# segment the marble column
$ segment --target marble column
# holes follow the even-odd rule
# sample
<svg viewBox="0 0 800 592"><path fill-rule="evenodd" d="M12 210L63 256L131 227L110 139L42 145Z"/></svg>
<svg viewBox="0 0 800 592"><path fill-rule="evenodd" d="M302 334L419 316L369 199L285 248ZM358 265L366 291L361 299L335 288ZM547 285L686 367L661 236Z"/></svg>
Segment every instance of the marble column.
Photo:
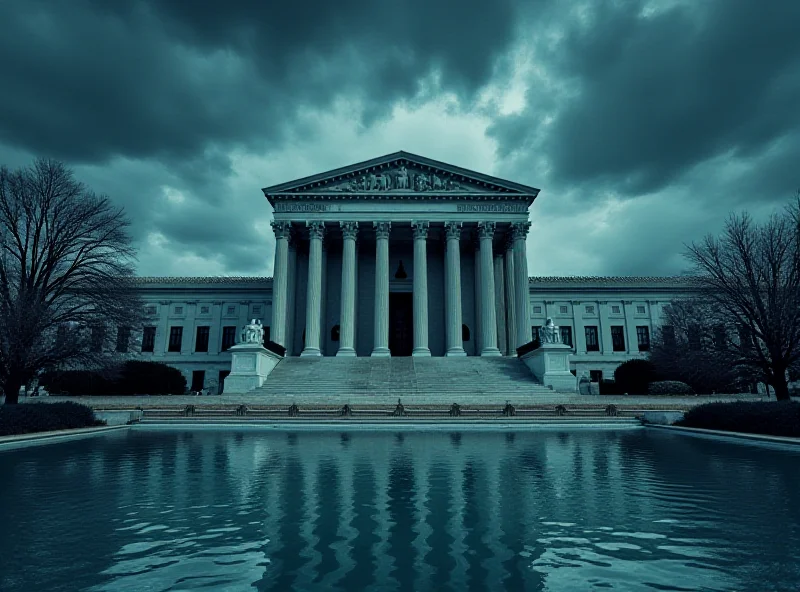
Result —
<svg viewBox="0 0 800 592"><path fill-rule="evenodd" d="M480 255L480 242L476 234L473 239L474 253L474 329L473 333L474 347L474 355L479 356L482 348L482 333L481 310L481 297L482 289Z"/></svg>
<svg viewBox="0 0 800 592"><path fill-rule="evenodd" d="M309 245L308 274L306 308L306 334L305 347L300 356L320 356L320 333L322 277L322 244L324 232L324 222L307 222L310 240Z"/></svg>
<svg viewBox="0 0 800 592"><path fill-rule="evenodd" d="M497 346L497 334L496 319L493 250L492 244L495 228L495 222L479 222L478 227L478 232L480 243L481 289L481 319L482 343L481 356L501 356L500 352Z"/></svg>
<svg viewBox="0 0 800 592"><path fill-rule="evenodd" d="M358 222L340 222L343 238L340 320L340 342L339 349L336 355L341 356L355 357L356 353L354 348L355 322L355 276L356 254L356 240L358 229Z"/></svg>
<svg viewBox="0 0 800 592"><path fill-rule="evenodd" d="M288 264L289 237L292 224L288 222L276 222L271 223L276 239L276 245L273 276L273 291L272 318L270 328L270 339L281 346L286 346L287 315L288 299L288 275L289 271Z"/></svg>
<svg viewBox="0 0 800 592"><path fill-rule="evenodd" d="M513 241L509 235L505 242L505 288L507 319L506 332L507 330L508 355L512 356L516 355L517 340L516 336L517 326L515 310L516 306L515 300L516 298L515 286L514 263Z"/></svg>
<svg viewBox="0 0 800 592"><path fill-rule="evenodd" d="M428 300L427 277L427 253L426 244L429 227L429 222L412 222L412 226L414 241L413 299L413 347L412 356L430 356L430 351L428 345Z"/></svg>
<svg viewBox="0 0 800 592"><path fill-rule="evenodd" d="M297 320L296 300L297 276L296 270L297 266L297 236L293 229L289 239L289 252L288 256L289 266L288 278L287 319L286 348L286 355L289 356L295 355L295 328Z"/></svg>
<svg viewBox="0 0 800 592"><path fill-rule="evenodd" d="M461 282L460 245L461 223L453 222L445 222L446 242L445 266L446 318L446 356L454 356L459 357L466 356L463 346L462 323Z"/></svg>
<svg viewBox="0 0 800 592"><path fill-rule="evenodd" d="M379 357L390 357L389 342L389 237L391 226L391 222L374 222L376 237L376 261L375 284L374 327L374 342L372 356Z"/></svg>
<svg viewBox="0 0 800 592"><path fill-rule="evenodd" d="M518 347L532 341L530 313L530 299L526 243L526 237L530 226L529 222L512 224L512 235L514 255L514 265L515 313L517 325L516 336L517 341L516 346Z"/></svg>
<svg viewBox="0 0 800 592"><path fill-rule="evenodd" d="M494 273L496 318L497 346L502 355L506 355L508 351L507 345L506 324L506 306L504 272L504 251L502 250L498 253L494 253Z"/></svg>

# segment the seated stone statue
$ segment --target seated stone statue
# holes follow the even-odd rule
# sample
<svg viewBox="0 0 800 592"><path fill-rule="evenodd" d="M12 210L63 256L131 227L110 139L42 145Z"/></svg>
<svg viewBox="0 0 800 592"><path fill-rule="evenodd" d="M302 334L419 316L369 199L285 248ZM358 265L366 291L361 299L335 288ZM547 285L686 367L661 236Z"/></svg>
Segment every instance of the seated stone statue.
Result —
<svg viewBox="0 0 800 592"><path fill-rule="evenodd" d="M261 345L263 341L264 330L261 321L258 319L252 319L250 323L244 327L242 334L243 338L243 343L250 344L256 344Z"/></svg>
<svg viewBox="0 0 800 592"><path fill-rule="evenodd" d="M561 343L561 337L559 327L554 324L551 318L548 318L546 322L538 331L540 344L546 344Z"/></svg>

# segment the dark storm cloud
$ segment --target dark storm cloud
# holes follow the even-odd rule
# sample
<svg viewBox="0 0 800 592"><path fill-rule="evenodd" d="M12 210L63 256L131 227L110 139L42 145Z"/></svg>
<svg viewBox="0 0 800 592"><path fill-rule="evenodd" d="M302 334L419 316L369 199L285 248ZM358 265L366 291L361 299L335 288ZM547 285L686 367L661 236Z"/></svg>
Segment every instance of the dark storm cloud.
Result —
<svg viewBox="0 0 800 592"><path fill-rule="evenodd" d="M564 37L554 42L537 42L537 55L549 78L565 87L552 125L541 131L542 112L530 106L524 114L499 121L494 131L506 154L533 145L550 160L555 180L561 183L603 182L621 193L638 194L655 191L674 181L698 163L723 154L738 157L756 156L786 135L797 134L800 121L800 44L797 25L800 21L800 2L784 1L756 2L725 0L680 3L648 15L645 1L591 1L583 18L564 18L559 24ZM799 154L795 151L786 164L796 169Z"/></svg>
<svg viewBox="0 0 800 592"><path fill-rule="evenodd" d="M469 95L489 80L497 57L508 47L515 25L510 0L490 3L460 2L456 11L448 0L399 2L265 2L261 0L233 0L228 2L131 0L50 2L45 0L0 2L0 57L5 65L4 90L0 95L0 136L6 142L71 160L98 161L115 154L139 158L195 155L210 145L266 146L277 141L297 106L323 107L341 95L356 94L370 106L387 112L395 99L414 96L423 77L439 70L441 86Z"/></svg>

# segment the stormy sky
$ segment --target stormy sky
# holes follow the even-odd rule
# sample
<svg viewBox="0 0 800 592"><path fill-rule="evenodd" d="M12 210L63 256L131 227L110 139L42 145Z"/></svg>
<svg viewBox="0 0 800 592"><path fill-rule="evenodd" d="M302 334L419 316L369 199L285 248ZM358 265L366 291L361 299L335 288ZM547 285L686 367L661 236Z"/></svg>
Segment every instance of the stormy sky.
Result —
<svg viewBox="0 0 800 592"><path fill-rule="evenodd" d="M789 201L800 183L800 2L793 0L591 0L584 2L537 0L318 0L313 2L256 0L3 0L0 7L0 164L17 167L41 155L66 161L86 184L124 206L132 220L142 275L271 275L274 241L269 224L271 211L259 188L402 150L542 188L531 211L532 229L528 246L531 275L663 275L684 272L683 244L719 229L729 211L744 209L761 218Z"/></svg>

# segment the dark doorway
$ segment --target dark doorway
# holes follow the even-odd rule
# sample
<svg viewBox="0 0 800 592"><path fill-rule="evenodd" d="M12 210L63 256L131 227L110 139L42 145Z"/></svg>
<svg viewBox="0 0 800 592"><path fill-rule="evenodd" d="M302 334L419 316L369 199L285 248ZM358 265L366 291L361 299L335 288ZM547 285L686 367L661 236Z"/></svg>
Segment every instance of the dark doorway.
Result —
<svg viewBox="0 0 800 592"><path fill-rule="evenodd" d="M389 346L392 356L411 356L413 348L413 295L410 293L390 293L389 298Z"/></svg>
<svg viewBox="0 0 800 592"><path fill-rule="evenodd" d="M194 392L202 391L204 387L205 371L202 370L198 371L192 371L192 381L190 389L193 393Z"/></svg>
<svg viewBox="0 0 800 592"><path fill-rule="evenodd" d="M230 374L230 370L223 370L219 372L218 383L218 394L223 395L225 378Z"/></svg>

